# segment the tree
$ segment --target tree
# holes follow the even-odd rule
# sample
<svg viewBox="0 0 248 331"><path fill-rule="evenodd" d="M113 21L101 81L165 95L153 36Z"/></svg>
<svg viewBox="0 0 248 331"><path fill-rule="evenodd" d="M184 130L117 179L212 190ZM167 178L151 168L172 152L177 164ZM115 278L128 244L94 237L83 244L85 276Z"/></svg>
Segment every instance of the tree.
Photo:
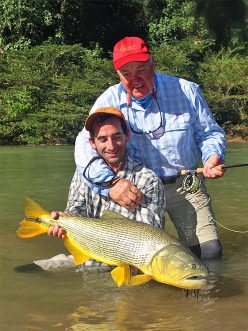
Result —
<svg viewBox="0 0 248 331"><path fill-rule="evenodd" d="M34 0L2 0L0 3L0 45L6 45L13 46L16 48L20 48L31 45L39 44L50 37L56 35L57 25L58 27L59 16L57 13L57 1L42 0L38 1Z"/></svg>
<svg viewBox="0 0 248 331"><path fill-rule="evenodd" d="M218 49L225 47L240 46L240 42L241 43L247 42L248 38L248 12L247 8L248 2L247 0L237 0L233 1L227 0L216 1L208 0L198 0L198 7L199 13L205 17L209 30L213 33L216 41L216 45Z"/></svg>

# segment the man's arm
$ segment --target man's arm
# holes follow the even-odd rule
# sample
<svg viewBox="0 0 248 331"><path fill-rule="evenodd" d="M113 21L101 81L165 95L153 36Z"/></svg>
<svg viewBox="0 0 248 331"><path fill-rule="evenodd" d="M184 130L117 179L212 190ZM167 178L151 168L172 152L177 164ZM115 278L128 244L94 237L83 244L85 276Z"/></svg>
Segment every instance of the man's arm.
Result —
<svg viewBox="0 0 248 331"><path fill-rule="evenodd" d="M223 176L224 172L225 171L213 169L216 166L224 163L226 143L226 138L224 130L218 125L207 104L202 94L197 87L195 94L194 106L196 110L197 114L197 118L195 127L196 133L195 133L197 142L202 154L202 161L204 165L204 176L208 178L215 178Z"/></svg>
<svg viewBox="0 0 248 331"><path fill-rule="evenodd" d="M166 205L165 196L164 186L160 179L154 174L154 172L139 164L139 167L130 168L127 175L134 184L139 188L142 193L144 197L144 201L139 207L135 209L130 209L126 211L122 209L121 212L125 217L133 219L137 221L153 225L154 226L162 228L164 227L164 214L166 209ZM118 210L115 211L118 212Z"/></svg>
<svg viewBox="0 0 248 331"><path fill-rule="evenodd" d="M78 135L76 139L75 146L75 150L74 154L78 172L83 181L96 193L100 195L108 196L109 191L106 187L98 185L94 185L93 183L100 183L107 182L112 179L112 172L108 166L100 159L95 161L88 167L85 176L84 171L86 167L90 164L90 161L99 154L91 146L89 142L89 134L84 128Z"/></svg>

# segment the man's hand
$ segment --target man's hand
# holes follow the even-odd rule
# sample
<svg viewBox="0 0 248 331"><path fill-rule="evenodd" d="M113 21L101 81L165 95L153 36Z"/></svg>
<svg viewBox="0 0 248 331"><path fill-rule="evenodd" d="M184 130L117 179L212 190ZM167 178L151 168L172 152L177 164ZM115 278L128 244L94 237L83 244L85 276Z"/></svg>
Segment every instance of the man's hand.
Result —
<svg viewBox="0 0 248 331"><path fill-rule="evenodd" d="M60 238L64 239L65 235L65 230L57 224L54 224L56 225L50 227L47 232L48 235L51 236L56 236ZM55 211L54 210L51 214L52 219L56 220L57 219L61 216L62 216L66 213Z"/></svg>
<svg viewBox="0 0 248 331"><path fill-rule="evenodd" d="M218 166L222 163L219 155L215 154L214 154L207 160L204 166L203 173L203 175L207 178L213 179L215 178L222 177L224 174L224 169L220 168L222 167L217 167ZM216 166L217 168L215 168Z"/></svg>
<svg viewBox="0 0 248 331"><path fill-rule="evenodd" d="M129 210L133 210L140 207L141 204L143 203L144 199L143 193L134 185L129 180L121 178L113 182L113 186L110 188L109 195L115 202Z"/></svg>

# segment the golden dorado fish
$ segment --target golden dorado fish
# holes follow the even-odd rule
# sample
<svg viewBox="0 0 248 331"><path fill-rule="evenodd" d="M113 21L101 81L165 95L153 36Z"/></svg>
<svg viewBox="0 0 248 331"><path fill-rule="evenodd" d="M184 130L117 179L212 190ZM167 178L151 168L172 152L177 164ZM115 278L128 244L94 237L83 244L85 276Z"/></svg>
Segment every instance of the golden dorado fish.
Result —
<svg viewBox="0 0 248 331"><path fill-rule="evenodd" d="M161 229L156 228L150 225L127 219L118 214L109 212L117 218L103 216L99 219L77 217L67 215L60 216L58 220L52 220L50 213L42 208L30 198L26 198L25 209L26 219L22 220L16 234L22 238L27 238L42 234L47 232L48 228L56 223L64 228L66 232L64 240L64 245L73 256L76 265L81 264L91 258L115 267L111 272L112 277L119 287L123 284L131 286L142 284L152 279L158 282L186 289L203 289L207 284L207 277L209 274L207 267L187 249L182 246L178 241ZM131 277L130 269L131 265L141 270L143 273Z"/></svg>

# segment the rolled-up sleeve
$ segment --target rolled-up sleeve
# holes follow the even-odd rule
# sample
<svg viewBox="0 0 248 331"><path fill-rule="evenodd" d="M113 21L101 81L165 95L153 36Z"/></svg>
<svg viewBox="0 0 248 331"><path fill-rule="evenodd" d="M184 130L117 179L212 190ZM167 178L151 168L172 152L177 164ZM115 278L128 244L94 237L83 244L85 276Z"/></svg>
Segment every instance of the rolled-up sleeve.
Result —
<svg viewBox="0 0 248 331"><path fill-rule="evenodd" d="M198 86L195 91L194 98L194 105L196 112L195 131L197 144L202 154L202 159L203 165L210 156L214 154L218 154L223 162L225 158L226 138L224 130L218 125L205 100Z"/></svg>

